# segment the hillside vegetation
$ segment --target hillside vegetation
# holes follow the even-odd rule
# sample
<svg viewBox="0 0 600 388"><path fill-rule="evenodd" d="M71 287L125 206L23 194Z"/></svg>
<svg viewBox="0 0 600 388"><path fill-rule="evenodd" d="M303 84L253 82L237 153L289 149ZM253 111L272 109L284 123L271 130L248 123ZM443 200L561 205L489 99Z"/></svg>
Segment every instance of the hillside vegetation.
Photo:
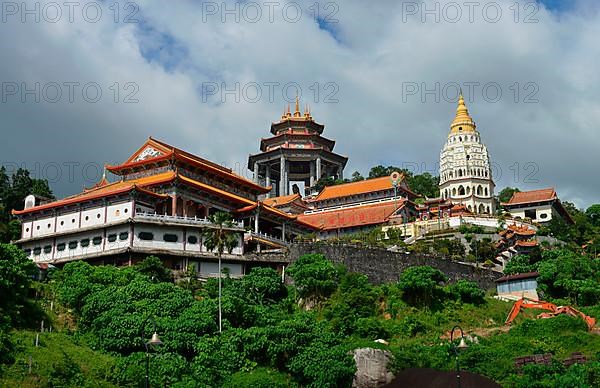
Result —
<svg viewBox="0 0 600 388"><path fill-rule="evenodd" d="M74 262L50 273L44 282L30 283L29 276L35 269L16 247L0 244L0 309L3 318L0 328L0 386L97 387L140 386L144 379L146 354L140 333L147 316L153 316L163 345L151 351L150 383L154 386L193 387L199 386L254 387L349 387L356 369L350 350L363 347L388 349L395 356L390 366L394 372L411 367L426 367L448 370L454 369L453 353L448 337L450 328L459 323L469 336L468 347L460 356L462 368L490 377L507 387L600 386L600 336L589 332L583 320L566 316L535 320L538 311L526 311L508 331L503 324L512 304L493 299L473 283L465 281L446 285L446 276L431 267L414 267L404 272L398 283L374 286L362 275L348 272L319 255L305 255L287 271L295 286L283 286L279 273L271 269L257 268L242 279L223 279L223 333L218 333L217 280L201 283L192 277L174 284L158 258L151 257L136 267L91 266L83 262ZM555 280L543 278L541 285L549 298L562 304L577 302L580 309L600 318L597 263L566 251L548 251L538 264L525 261L522 265L553 268L562 263L560 271L573 270L575 284L558 275ZM514 366L515 357L551 352L556 362L549 366L529 366L519 375ZM561 362L573 352L583 352L590 362L565 368ZM40 333L37 347L36 338L42 319L53 331ZM144 329L148 341L154 327L149 322ZM387 340L389 345L373 342L377 339Z"/></svg>

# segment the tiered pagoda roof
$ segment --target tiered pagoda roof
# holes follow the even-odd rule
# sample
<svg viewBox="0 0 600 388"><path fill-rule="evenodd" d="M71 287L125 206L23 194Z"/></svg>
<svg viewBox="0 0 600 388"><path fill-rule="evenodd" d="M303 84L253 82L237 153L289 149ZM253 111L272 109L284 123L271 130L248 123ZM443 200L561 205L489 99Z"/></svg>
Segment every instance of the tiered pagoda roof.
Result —
<svg viewBox="0 0 600 388"><path fill-rule="evenodd" d="M271 124L270 132L273 136L261 139L260 148L261 153L250 155L248 163L248 167L251 171L254 167L254 162L270 158L275 155L283 153L308 154L320 154L345 166L347 162L348 158L332 152L335 146L335 141L322 136L325 126L315 121L311 114L308 105L302 113L300 106L299 99L296 98L295 109L293 113L289 105L278 121Z"/></svg>

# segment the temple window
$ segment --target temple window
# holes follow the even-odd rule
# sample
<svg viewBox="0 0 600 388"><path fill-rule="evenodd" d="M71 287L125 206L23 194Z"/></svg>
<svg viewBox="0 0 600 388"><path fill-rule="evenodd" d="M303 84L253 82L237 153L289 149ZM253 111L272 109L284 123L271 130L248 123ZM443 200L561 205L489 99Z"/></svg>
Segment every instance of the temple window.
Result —
<svg viewBox="0 0 600 388"><path fill-rule="evenodd" d="M70 241L68 244L69 249L72 250L76 249L78 245L78 241Z"/></svg>
<svg viewBox="0 0 600 388"><path fill-rule="evenodd" d="M44 245L43 251L44 249L44 253L48 254L51 253L52 249L52 246L50 245L46 245L45 247Z"/></svg>
<svg viewBox="0 0 600 388"><path fill-rule="evenodd" d="M117 239L117 235L115 234L110 234L109 236L108 234L107 240L112 243L113 241L114 243Z"/></svg>
<svg viewBox="0 0 600 388"><path fill-rule="evenodd" d="M163 236L163 240L166 242L176 243L178 240L178 236L174 234L164 234Z"/></svg>
<svg viewBox="0 0 600 388"><path fill-rule="evenodd" d="M197 236L195 236L191 235L193 236L188 236L187 242L190 244L196 244L198 243L198 239Z"/></svg>
<svg viewBox="0 0 600 388"><path fill-rule="evenodd" d="M459 195L465 195L465 188L461 185L458 190Z"/></svg>
<svg viewBox="0 0 600 388"><path fill-rule="evenodd" d="M138 235L139 239L142 240L149 241L153 240L154 237L153 233L147 232L140 232Z"/></svg>
<svg viewBox="0 0 600 388"><path fill-rule="evenodd" d="M98 237L100 236L93 238L92 241L93 245L95 245L96 246L101 244L102 242L102 237Z"/></svg>
<svg viewBox="0 0 600 388"><path fill-rule="evenodd" d="M119 240L123 241L128 239L129 235L129 233L127 232L123 232L119 234Z"/></svg>
<svg viewBox="0 0 600 388"><path fill-rule="evenodd" d="M86 238L87 239L82 239L80 243L81 247L88 247L90 243L90 239Z"/></svg>

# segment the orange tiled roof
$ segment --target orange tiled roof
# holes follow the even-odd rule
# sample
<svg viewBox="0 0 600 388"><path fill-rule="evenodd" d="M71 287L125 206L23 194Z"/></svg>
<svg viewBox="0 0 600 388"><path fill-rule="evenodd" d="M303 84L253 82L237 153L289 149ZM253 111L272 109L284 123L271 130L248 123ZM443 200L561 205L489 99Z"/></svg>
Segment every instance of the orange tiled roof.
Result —
<svg viewBox="0 0 600 388"><path fill-rule="evenodd" d="M523 235L527 236L536 234L535 230L531 229L527 226L526 225L518 226L515 224L511 225L510 224L506 230L507 234L509 232L513 232L513 234L515 233L519 235Z"/></svg>
<svg viewBox="0 0 600 388"><path fill-rule="evenodd" d="M168 195L158 194L148 190L149 187L164 183L170 182L177 179L190 185L205 191L244 205L253 205L255 202L246 198L239 196L184 176L172 171L167 172L131 180L115 182L88 189L82 193L71 196L61 200L20 211L13 211L13 214L18 215L67 205L127 192L135 188L136 190L146 192L152 195L158 196L166 198Z"/></svg>
<svg viewBox="0 0 600 388"><path fill-rule="evenodd" d="M557 199L557 195L554 188L547 188L545 189L536 190L521 192L515 192L511 198L506 204L509 205L523 204L537 202L547 201Z"/></svg>
<svg viewBox="0 0 600 388"><path fill-rule="evenodd" d="M533 247L538 245L538 243L536 240L528 241L518 240L515 245L522 247Z"/></svg>
<svg viewBox="0 0 600 388"><path fill-rule="evenodd" d="M128 192L134 190L141 191L154 196L166 198L166 195L155 193L146 189L145 187L171 181L176 175L174 172L170 171L164 173L126 181L119 181L111 183L104 183L93 188L86 190L82 193L67 197L63 199L27 209L18 211L13 209L12 213L15 215L20 215L58 207L87 201Z"/></svg>
<svg viewBox="0 0 600 388"><path fill-rule="evenodd" d="M298 219L319 228L326 230L331 230L362 226L381 224L387 222L389 218L394 212L397 207L402 209L405 201L399 201L397 205L394 201L351 207L334 211L329 211L298 215Z"/></svg>
<svg viewBox="0 0 600 388"><path fill-rule="evenodd" d="M265 198L262 202L266 205L274 207L275 206L281 206L286 205L298 199L301 199L301 196L298 194L291 194L291 195L275 197L267 198Z"/></svg>
<svg viewBox="0 0 600 388"><path fill-rule="evenodd" d="M127 168L130 168L145 164L149 161L158 161L167 160L172 157L178 160L195 165L214 174L236 181L261 193L268 193L270 189L257 184L250 180L236 174L230 169L175 147L156 139L150 137L127 161L120 165L114 166L107 166L108 170L114 173ZM161 154L141 161L135 161L139 154L149 147L156 149Z"/></svg>
<svg viewBox="0 0 600 388"><path fill-rule="evenodd" d="M367 179L362 181L354 182L331 186L326 186L315 199L317 201L340 197L344 197L378 191L393 189L393 185L389 176ZM402 175L402 180L405 178Z"/></svg>
<svg viewBox="0 0 600 388"><path fill-rule="evenodd" d="M239 214L246 213L253 210L258 206L260 206L261 210L271 214L277 217L279 217L295 222L299 225L301 225L310 229L320 229L316 226L299 218L298 215L289 214L271 206L267 205L263 203L255 203L243 207L234 211L234 212Z"/></svg>

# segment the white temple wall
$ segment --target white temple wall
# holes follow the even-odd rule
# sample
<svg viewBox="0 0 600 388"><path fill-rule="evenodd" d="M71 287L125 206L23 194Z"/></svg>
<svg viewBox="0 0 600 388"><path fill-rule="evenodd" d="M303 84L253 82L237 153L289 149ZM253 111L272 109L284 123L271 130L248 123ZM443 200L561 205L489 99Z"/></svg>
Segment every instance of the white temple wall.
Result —
<svg viewBox="0 0 600 388"><path fill-rule="evenodd" d="M128 218L132 217L133 211L133 201L126 202L117 204L109 205L107 211L107 217L106 222L109 223L128 219Z"/></svg>
<svg viewBox="0 0 600 388"><path fill-rule="evenodd" d="M97 207L88 209L82 211L81 218L81 228L96 226L105 224L105 207L101 207Z"/></svg>

